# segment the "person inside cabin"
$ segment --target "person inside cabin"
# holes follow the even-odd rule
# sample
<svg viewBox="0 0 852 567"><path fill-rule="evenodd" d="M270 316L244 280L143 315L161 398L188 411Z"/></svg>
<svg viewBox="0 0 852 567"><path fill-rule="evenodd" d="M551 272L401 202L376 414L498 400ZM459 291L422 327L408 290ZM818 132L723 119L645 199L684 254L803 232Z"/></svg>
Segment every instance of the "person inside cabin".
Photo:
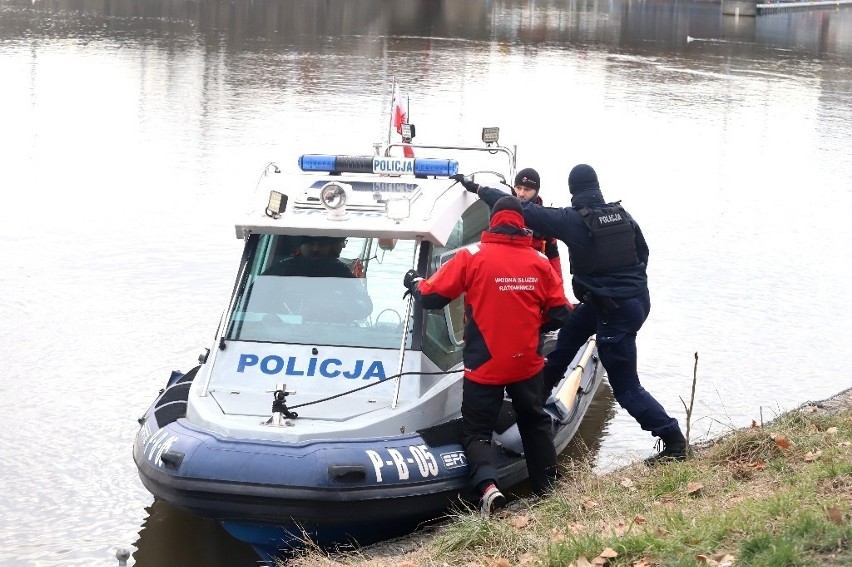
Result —
<svg viewBox="0 0 852 567"><path fill-rule="evenodd" d="M295 254L280 260L267 270L265 275L289 276L324 277L354 278L355 276L346 264L340 260L340 255L347 242L346 237L312 236L304 236L300 240Z"/></svg>
<svg viewBox="0 0 852 567"><path fill-rule="evenodd" d="M516 197L523 201L531 202L540 205L544 203L539 195L540 185L540 177L537 171L532 168L524 168L517 173L514 182L513 192ZM539 232L533 231L532 238L532 247L546 256L558 274L562 277L562 268L557 245L557 239L552 237L547 237Z"/></svg>
<svg viewBox="0 0 852 567"><path fill-rule="evenodd" d="M531 249L531 237L524 225L519 198L505 195L492 206L489 230L483 233L479 245L462 249L427 280L412 269L404 275L403 284L424 309L440 309L464 293L465 318L463 358L464 374L462 393L462 439L470 472L470 487L480 495L480 514L487 517L507 502L498 487L498 472L495 464L498 448L492 444L492 437L503 403L505 391L510 395L522 442L531 488L537 496L552 490L557 474L556 454L551 434L552 418L542 409L544 359L539 350L540 333L557 329L570 315L561 278L545 258Z"/></svg>
<svg viewBox="0 0 852 567"><path fill-rule="evenodd" d="M303 236L300 241L296 254L281 260L265 271L263 275L325 278L322 282L302 282L300 295L305 296L294 300L288 300L288 305L297 301L302 306L313 305L307 312L312 318L330 321L365 319L372 312L373 304L362 280L358 280L348 265L339 258L347 243L346 237L314 236Z"/></svg>

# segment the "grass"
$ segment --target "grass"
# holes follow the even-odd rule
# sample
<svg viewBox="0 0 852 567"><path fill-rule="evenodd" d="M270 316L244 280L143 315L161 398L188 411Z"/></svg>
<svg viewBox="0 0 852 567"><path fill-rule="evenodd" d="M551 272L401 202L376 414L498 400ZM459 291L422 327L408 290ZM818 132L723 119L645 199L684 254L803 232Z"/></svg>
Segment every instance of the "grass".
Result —
<svg viewBox="0 0 852 567"><path fill-rule="evenodd" d="M463 566L468 567L575 567L599 565L639 567L662 566L729 565L763 567L834 566L852 564L852 413L847 408L830 416L801 409L781 416L770 424L736 431L707 445L695 448L688 461L667 463L651 469L638 464L600 476L585 462L571 463L559 488L548 498L515 501L500 517L484 519L472 512L457 510L451 520L413 549L367 548L350 554L327 554L314 548L287 562L288 567L323 567L331 565L413 567Z"/></svg>

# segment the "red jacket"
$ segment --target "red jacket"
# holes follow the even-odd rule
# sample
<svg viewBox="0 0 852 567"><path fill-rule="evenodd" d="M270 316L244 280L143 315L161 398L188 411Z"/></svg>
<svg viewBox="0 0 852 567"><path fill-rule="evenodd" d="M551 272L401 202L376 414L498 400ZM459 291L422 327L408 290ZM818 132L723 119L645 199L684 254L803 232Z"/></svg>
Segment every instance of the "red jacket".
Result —
<svg viewBox="0 0 852 567"><path fill-rule="evenodd" d="M556 238L538 237L541 236L537 233L533 234L531 244L532 248L545 255L558 275L562 278L562 272L561 261L558 250Z"/></svg>
<svg viewBox="0 0 852 567"><path fill-rule="evenodd" d="M570 314L561 279L546 258L531 247L531 237L524 227L522 215L514 211L504 210L493 215L489 231L484 232L480 243L461 250L432 276L418 284L414 294L426 309L438 309L465 293L465 344L463 353L465 377L481 384L503 385L530 378L542 369L545 360L538 349L541 331L558 328Z"/></svg>

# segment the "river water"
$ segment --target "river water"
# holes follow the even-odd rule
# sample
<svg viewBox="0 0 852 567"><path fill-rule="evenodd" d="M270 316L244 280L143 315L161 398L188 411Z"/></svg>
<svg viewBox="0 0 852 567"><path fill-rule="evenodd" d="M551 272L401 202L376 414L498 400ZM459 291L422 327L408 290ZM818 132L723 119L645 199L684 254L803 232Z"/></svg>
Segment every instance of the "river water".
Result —
<svg viewBox="0 0 852 567"><path fill-rule="evenodd" d="M501 142L518 147L518 166L539 169L545 203L568 204L567 173L578 162L596 167L606 198L621 201L640 223L651 248L652 314L638 337L642 383L684 424L694 373L698 375L691 438L705 439L850 387L852 236L852 9L826 10L741 18L722 16L719 3L601 1L435 0L263 1L0 0L0 321L0 512L0 564L18 566L114 565L117 547L133 551L130 565L252 565L253 553L212 524L153 501L138 479L130 450L140 417L172 369L188 369L211 338L229 293L241 248L232 228L268 161L292 169L301 153L371 154L373 142L385 140L393 76L407 93L420 144L477 144L481 126L501 126ZM582 432L601 470L650 454L654 442L602 390Z"/></svg>

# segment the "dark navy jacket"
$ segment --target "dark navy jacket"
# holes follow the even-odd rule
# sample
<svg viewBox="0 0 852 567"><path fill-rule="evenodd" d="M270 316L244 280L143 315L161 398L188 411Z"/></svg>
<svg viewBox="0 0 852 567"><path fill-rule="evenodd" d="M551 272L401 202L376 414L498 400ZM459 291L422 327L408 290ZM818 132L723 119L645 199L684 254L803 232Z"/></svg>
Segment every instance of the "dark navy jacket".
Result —
<svg viewBox="0 0 852 567"><path fill-rule="evenodd" d="M606 204L600 190L585 190L572 197L572 207L558 208L546 207L529 202L522 202L524 221L527 227L546 236L557 238L567 245L570 257L573 251L585 247L589 247L591 242L588 229L577 208L602 206ZM646 270L648 262L649 250L640 228L633 218L628 215L635 230L636 251L639 261L636 265L609 271L603 274L573 275L574 288L583 288L598 296L619 299L631 298L648 291ZM507 193L496 188L480 187L478 196L491 207Z"/></svg>

